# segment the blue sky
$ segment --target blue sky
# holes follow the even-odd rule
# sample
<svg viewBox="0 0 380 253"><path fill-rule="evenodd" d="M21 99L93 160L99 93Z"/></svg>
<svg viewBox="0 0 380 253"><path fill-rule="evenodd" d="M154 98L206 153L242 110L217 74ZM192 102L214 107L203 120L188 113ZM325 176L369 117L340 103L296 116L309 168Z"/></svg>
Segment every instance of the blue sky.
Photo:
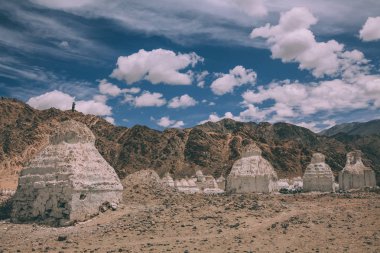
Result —
<svg viewBox="0 0 380 253"><path fill-rule="evenodd" d="M167 0L150 1L132 0L121 1L85 0L46 0L12 1L0 0L0 95L19 99L38 109L54 107L64 110L70 108L74 100L79 111L104 117L115 125L131 126L139 124L161 130L167 127L191 127L202 122L231 118L240 121L290 122L317 131L338 123L357 121L366 121L380 117L380 3L375 0L354 1L348 0L321 1L241 0L199 0L189 1Z"/></svg>

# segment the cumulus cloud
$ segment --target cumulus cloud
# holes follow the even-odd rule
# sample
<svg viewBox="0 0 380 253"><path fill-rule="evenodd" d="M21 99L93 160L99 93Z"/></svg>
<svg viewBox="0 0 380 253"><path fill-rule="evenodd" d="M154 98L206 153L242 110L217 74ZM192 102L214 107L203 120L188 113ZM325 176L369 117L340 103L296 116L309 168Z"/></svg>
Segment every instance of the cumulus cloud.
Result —
<svg viewBox="0 0 380 253"><path fill-rule="evenodd" d="M53 107L57 109L63 110L67 110L71 109L72 104L75 100L75 98L67 94L60 91L54 90L55 91L48 92L38 96L32 97L27 101L27 104L36 109L43 110L48 109Z"/></svg>
<svg viewBox="0 0 380 253"><path fill-rule="evenodd" d="M99 81L99 92L102 94L114 97L117 96L118 96L124 93L136 94L140 92L141 90L141 89L136 87L121 89L116 85L111 83L105 79L103 79Z"/></svg>
<svg viewBox="0 0 380 253"><path fill-rule="evenodd" d="M93 95L93 100L97 102L103 103L107 103L106 102L108 98L106 95L95 95L94 97Z"/></svg>
<svg viewBox="0 0 380 253"><path fill-rule="evenodd" d="M201 88L204 88L205 84L205 80L204 80L209 74L209 72L207 71L203 71L201 72L197 74L196 73L196 78L197 86Z"/></svg>
<svg viewBox="0 0 380 253"><path fill-rule="evenodd" d="M313 25L317 23L317 19L307 8L301 7L295 7L287 12L282 13L278 24L273 26L269 24L252 30L250 38L263 38L267 40L274 59L280 59L284 62L299 62L299 69L304 69L311 70L313 75L317 77L322 77L325 75L337 75L349 60L352 60L352 54L345 54L343 45L334 40L330 40L326 42L317 42L314 35L309 28Z"/></svg>
<svg viewBox="0 0 380 253"><path fill-rule="evenodd" d="M99 83L99 90L101 94L113 96L117 96L121 94L122 92L122 90L117 86L109 82L105 79L101 79Z"/></svg>
<svg viewBox="0 0 380 253"><path fill-rule="evenodd" d="M138 52L128 56L120 56L117 61L117 68L113 70L111 77L124 81L129 84L132 84L141 80L147 80L153 84L163 83L173 85L190 85L192 82L192 72L181 73L180 71L190 67L194 67L198 62L203 61L203 58L194 53L184 54L179 53L177 54L173 51L162 49L157 49L150 51L146 51L142 49L138 51Z"/></svg>
<svg viewBox="0 0 380 253"><path fill-rule="evenodd" d="M124 103L125 102L133 105L136 107L160 107L166 104L166 100L163 96L163 94L155 92L152 93L148 91L144 91L140 96L133 97L133 96L129 94L125 95Z"/></svg>
<svg viewBox="0 0 380 253"><path fill-rule="evenodd" d="M209 115L209 118L200 122L199 123L199 124L203 124L207 122L217 122L221 120L226 118L231 119L233 119L239 121L241 120L239 118L234 116L231 112L227 112L223 115L225 116L218 116L218 114L214 112Z"/></svg>
<svg viewBox="0 0 380 253"><path fill-rule="evenodd" d="M85 114L90 114L99 116L110 115L112 114L112 108L109 106L103 103L92 100L86 100L88 101L82 100L76 102L76 110Z"/></svg>
<svg viewBox="0 0 380 253"><path fill-rule="evenodd" d="M224 94L233 92L234 88L237 87L241 86L245 84L254 84L256 80L257 74L251 69L246 69L242 66L236 66L236 67L230 70L228 74L220 74L220 77L213 81L210 87L211 87L212 92L217 95L224 95Z"/></svg>
<svg viewBox="0 0 380 253"><path fill-rule="evenodd" d="M186 94L179 97L175 97L169 101L168 106L170 108L185 108L193 106L197 104L198 102L193 98L187 94Z"/></svg>
<svg viewBox="0 0 380 253"><path fill-rule="evenodd" d="M115 119L112 117L108 116L104 118L105 120L113 125L115 125Z"/></svg>
<svg viewBox="0 0 380 253"><path fill-rule="evenodd" d="M333 114L340 112L362 109L376 109L380 108L380 76L376 75L359 75L351 79L345 80L338 79L322 81L317 83L305 84L285 82L281 83L273 83L265 88L261 87L256 91L246 91L242 96L244 99L244 104L249 106L253 104L259 105L271 100L275 101L272 107L261 110L266 116L271 115L275 119L280 120L298 117L302 117L314 115L323 112Z"/></svg>
<svg viewBox="0 0 380 253"><path fill-rule="evenodd" d="M72 104L75 100L76 104L76 110L85 114L91 114L99 116L104 116L112 114L112 108L104 103L104 101L100 102L101 101L89 100L82 100L76 101L74 97L60 91L54 90L55 91L48 92L36 97L32 97L26 102L31 106L36 109L45 110L43 109L48 109L53 107L62 110L67 110L71 109Z"/></svg>
<svg viewBox="0 0 380 253"><path fill-rule="evenodd" d="M165 116L156 121L157 125L158 125L165 128L171 127L172 128L180 128L184 126L184 122L182 121L171 120L168 116Z"/></svg>
<svg viewBox="0 0 380 253"><path fill-rule="evenodd" d="M360 38L364 41L372 41L379 40L380 38L380 16L376 17L369 17L363 26L359 33Z"/></svg>

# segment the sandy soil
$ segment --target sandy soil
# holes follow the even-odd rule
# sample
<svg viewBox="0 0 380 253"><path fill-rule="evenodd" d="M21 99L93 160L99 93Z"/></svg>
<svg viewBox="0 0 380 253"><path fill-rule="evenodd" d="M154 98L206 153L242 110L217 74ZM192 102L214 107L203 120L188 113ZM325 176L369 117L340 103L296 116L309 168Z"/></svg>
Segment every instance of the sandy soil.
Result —
<svg viewBox="0 0 380 253"><path fill-rule="evenodd" d="M380 193L352 193L347 194L249 195L214 196L171 194L167 196L158 195L157 198L145 198L143 203L135 199L127 201L116 211L108 211L90 220L71 227L59 228L46 227L34 224L12 224L8 220L0 221L0 252L200 252L380 252Z"/></svg>

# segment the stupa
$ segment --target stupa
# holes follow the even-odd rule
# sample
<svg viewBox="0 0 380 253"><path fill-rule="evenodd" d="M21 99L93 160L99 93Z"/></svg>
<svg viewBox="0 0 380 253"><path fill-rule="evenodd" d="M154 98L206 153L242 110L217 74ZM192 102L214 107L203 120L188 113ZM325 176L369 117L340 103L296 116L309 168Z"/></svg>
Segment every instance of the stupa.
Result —
<svg viewBox="0 0 380 253"><path fill-rule="evenodd" d="M307 192L313 191L326 192L335 192L334 185L334 176L330 167L325 162L325 156L320 153L314 153L312 157L311 162L307 167L304 174L303 179L303 190Z"/></svg>
<svg viewBox="0 0 380 253"><path fill-rule="evenodd" d="M161 180L163 184L171 187L175 187L175 183L172 177L171 177L169 172L167 172Z"/></svg>
<svg viewBox="0 0 380 253"><path fill-rule="evenodd" d="M362 153L359 149L354 151L350 152L347 155L346 164L344 168L339 174L339 188L343 190L358 189L365 187L376 187L376 179L375 172L370 168L365 166L362 161Z"/></svg>
<svg viewBox="0 0 380 253"><path fill-rule="evenodd" d="M49 143L41 152L37 154L21 172L16 193L14 199L12 213L12 222L36 222L56 226L70 225L77 221L84 221L97 214L106 205L116 207L122 197L123 188L117 175L114 170L100 154L95 146L95 137L91 131L86 125L72 120L61 122L56 131L50 136Z"/></svg>
<svg viewBox="0 0 380 253"><path fill-rule="evenodd" d="M277 175L273 168L271 164L261 156L261 150L256 144L252 144L247 146L243 152L242 157L234 163L230 173L227 178L226 189L227 192L244 193L268 193L277 190Z"/></svg>

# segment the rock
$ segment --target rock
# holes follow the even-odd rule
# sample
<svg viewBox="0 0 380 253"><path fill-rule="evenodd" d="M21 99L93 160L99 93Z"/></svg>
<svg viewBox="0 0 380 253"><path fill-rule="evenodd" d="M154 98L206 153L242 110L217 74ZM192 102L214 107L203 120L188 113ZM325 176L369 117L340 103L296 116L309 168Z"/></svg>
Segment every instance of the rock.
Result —
<svg viewBox="0 0 380 253"><path fill-rule="evenodd" d="M251 144L245 148L242 157L234 163L231 172L227 178L226 189L227 192L245 193L257 192L268 193L277 190L277 175L273 168L271 164L261 156L261 151L256 144Z"/></svg>
<svg viewBox="0 0 380 253"><path fill-rule="evenodd" d="M59 235L57 239L57 241L63 241L67 240L67 235Z"/></svg>
<svg viewBox="0 0 380 253"><path fill-rule="evenodd" d="M359 150L348 152L346 164L343 170L339 174L339 186L341 190L359 189L365 187L376 187L376 177L374 171L370 168L365 166L362 161L362 152Z"/></svg>
<svg viewBox="0 0 380 253"><path fill-rule="evenodd" d="M109 205L112 210L115 211L117 210L118 206L118 204L113 202L111 203L109 204L111 205Z"/></svg>
<svg viewBox="0 0 380 253"><path fill-rule="evenodd" d="M95 138L91 130L81 123L72 120L68 120L61 123L54 133L50 136L48 145L30 161L21 173L16 193L14 197L11 217L13 222L37 222L49 225L60 226L70 225L77 221L84 221L97 214L101 205L106 201L117 203L121 200L123 188L117 175L114 170L99 153L95 146Z"/></svg>
<svg viewBox="0 0 380 253"><path fill-rule="evenodd" d="M330 167L330 166L325 163L325 156L320 153L314 153L310 163L307 167L303 179L303 190L306 192L314 191L325 192L335 192L334 183L334 176Z"/></svg>

